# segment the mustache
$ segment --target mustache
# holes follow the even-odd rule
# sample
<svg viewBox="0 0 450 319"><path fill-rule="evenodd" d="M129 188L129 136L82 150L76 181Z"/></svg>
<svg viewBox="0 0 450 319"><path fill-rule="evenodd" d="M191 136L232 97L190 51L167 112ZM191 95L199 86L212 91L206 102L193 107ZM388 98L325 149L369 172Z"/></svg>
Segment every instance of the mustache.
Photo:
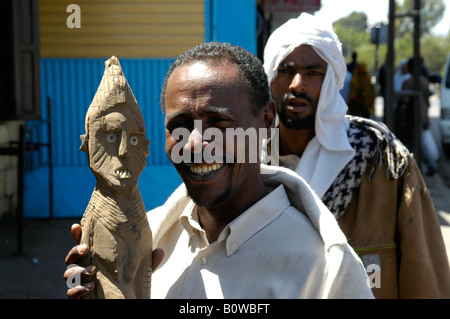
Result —
<svg viewBox="0 0 450 319"><path fill-rule="evenodd" d="M304 99L310 103L312 103L312 98L308 95L304 93L299 93L291 92L287 94L286 95L284 101L285 99L285 103L286 102L291 99L296 98L300 98Z"/></svg>

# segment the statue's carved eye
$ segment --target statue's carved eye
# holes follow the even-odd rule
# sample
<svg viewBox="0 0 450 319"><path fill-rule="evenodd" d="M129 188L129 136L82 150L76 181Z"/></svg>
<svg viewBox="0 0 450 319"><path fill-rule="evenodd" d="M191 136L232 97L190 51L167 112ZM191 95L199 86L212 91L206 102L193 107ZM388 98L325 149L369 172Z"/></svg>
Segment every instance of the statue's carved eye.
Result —
<svg viewBox="0 0 450 319"><path fill-rule="evenodd" d="M107 142L112 143L114 143L115 142L117 138L115 133L110 133L108 134L107 134L106 138Z"/></svg>
<svg viewBox="0 0 450 319"><path fill-rule="evenodd" d="M130 139L130 144L133 146L137 146L139 141L138 137L136 136L131 136Z"/></svg>

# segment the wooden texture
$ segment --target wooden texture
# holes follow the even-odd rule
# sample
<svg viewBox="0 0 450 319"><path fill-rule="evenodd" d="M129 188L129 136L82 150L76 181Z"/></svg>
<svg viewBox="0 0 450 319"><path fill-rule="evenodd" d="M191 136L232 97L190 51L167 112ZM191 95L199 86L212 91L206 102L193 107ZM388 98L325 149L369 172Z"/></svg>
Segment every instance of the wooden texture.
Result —
<svg viewBox="0 0 450 319"><path fill-rule="evenodd" d="M82 230L82 244L88 245L90 249L89 255L81 262L83 266L94 265L98 268L95 277L95 290L87 297L96 299L149 298L150 294L152 263L152 236L138 184L138 178L145 166L149 142L146 137L142 114L135 98L124 76L118 59L113 56L105 64L105 71L99 87L86 115L86 134L81 136L82 143L81 150L87 153L90 168L97 182L91 198L81 222Z"/></svg>

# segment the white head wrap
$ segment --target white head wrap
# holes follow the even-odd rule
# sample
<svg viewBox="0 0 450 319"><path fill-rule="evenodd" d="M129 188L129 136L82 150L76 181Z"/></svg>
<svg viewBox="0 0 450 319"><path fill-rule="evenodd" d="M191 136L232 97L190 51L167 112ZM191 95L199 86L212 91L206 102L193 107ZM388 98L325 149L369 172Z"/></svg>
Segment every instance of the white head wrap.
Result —
<svg viewBox="0 0 450 319"><path fill-rule="evenodd" d="M354 151L348 141L347 131L348 127L348 121L345 117L348 108L339 91L343 86L346 73L346 64L341 49L342 45L330 24L325 23L318 18L303 12L297 19L291 19L274 31L269 38L264 51L264 68L270 84L276 76L278 65L297 47L301 45L311 45L315 51L328 65L322 86L317 108L315 123L315 130L316 136L311 140L302 156L296 172L307 181L321 198L342 169L354 157Z"/></svg>

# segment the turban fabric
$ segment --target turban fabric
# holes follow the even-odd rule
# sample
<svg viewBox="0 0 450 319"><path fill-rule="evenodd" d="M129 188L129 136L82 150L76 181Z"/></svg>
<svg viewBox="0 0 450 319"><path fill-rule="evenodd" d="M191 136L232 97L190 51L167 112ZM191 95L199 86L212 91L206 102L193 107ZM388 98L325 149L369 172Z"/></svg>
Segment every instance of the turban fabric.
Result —
<svg viewBox="0 0 450 319"><path fill-rule="evenodd" d="M317 106L315 121L315 136L310 142L304 152L297 168L296 172L307 181L320 197L323 196L339 173L353 157L355 153L348 140L347 131L349 124L345 117L348 108L339 91L343 86L346 73L346 63L342 54L341 43L330 25L307 13L302 13L298 18L289 20L273 32L269 38L264 51L264 68L270 84L276 76L279 64L296 48L301 45L310 45L315 51L327 64L327 68Z"/></svg>

